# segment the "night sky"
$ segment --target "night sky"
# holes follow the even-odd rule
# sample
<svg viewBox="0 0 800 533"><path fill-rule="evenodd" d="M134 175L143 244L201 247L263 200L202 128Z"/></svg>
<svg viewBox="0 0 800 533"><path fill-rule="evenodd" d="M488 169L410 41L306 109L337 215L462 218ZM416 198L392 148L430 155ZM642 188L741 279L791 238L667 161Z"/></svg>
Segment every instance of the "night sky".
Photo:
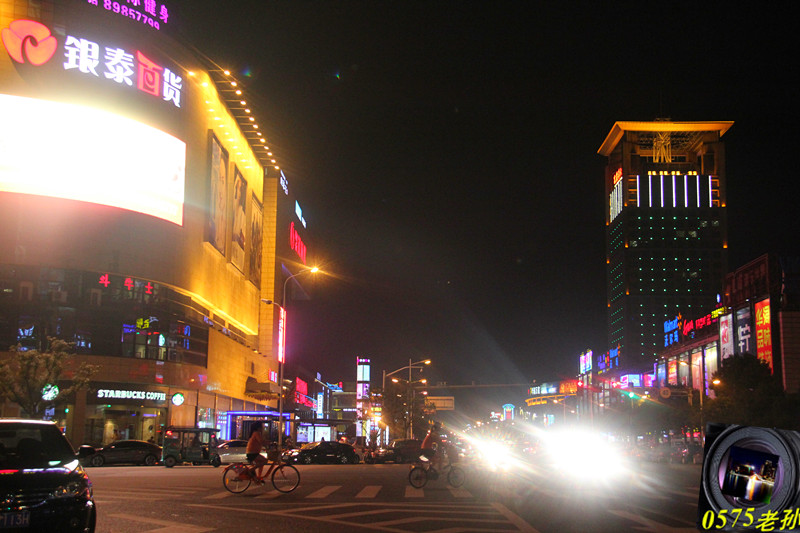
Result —
<svg viewBox="0 0 800 533"><path fill-rule="evenodd" d="M796 84L789 82L797 65L789 2L741 9L730 3L582 3L565 9L560 2L292 2L187 0L173 3L175 24L203 53L241 78L273 147L303 207L309 234L308 250L332 276L318 276L312 301L289 302L289 358L308 372L320 372L326 381L355 380L355 356L371 357L375 387L380 385L380 374L428 357L435 362L425 374L431 380L452 383L521 383L574 377L582 349L606 350L604 222L604 158L595 153L616 120L735 120L726 136L730 267L735 268L767 251L798 253L794 218L798 176L791 165L798 113ZM496 389L498 400L520 401L511 389Z"/></svg>

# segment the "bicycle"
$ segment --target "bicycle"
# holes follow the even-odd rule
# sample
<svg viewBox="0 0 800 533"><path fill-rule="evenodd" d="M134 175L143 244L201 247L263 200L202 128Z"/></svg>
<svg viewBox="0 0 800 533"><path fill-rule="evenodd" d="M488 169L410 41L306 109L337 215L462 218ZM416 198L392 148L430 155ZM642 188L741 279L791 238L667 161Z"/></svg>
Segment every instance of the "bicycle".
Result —
<svg viewBox="0 0 800 533"><path fill-rule="evenodd" d="M430 461L420 458L411 468L409 474L409 481L412 486L416 488L423 488L430 479L438 479L440 472L436 470ZM442 468L441 475L446 473L448 484L456 489L460 487L465 483L466 477L466 473L462 468L448 461L448 464Z"/></svg>
<svg viewBox="0 0 800 533"><path fill-rule="evenodd" d="M298 487L300 480L299 471L292 465L284 463L279 459L269 463L268 471L261 476L256 475L255 466L251 463L238 462L230 464L223 472L223 486L232 493L243 493L253 483L263 485L269 476L273 487L281 493L288 493L293 491Z"/></svg>

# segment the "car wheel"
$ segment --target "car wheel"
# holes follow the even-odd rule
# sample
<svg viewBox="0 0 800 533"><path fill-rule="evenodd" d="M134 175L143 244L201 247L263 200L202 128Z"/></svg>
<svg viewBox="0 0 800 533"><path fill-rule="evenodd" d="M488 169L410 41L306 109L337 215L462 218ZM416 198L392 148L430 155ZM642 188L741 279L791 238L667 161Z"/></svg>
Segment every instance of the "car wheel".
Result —
<svg viewBox="0 0 800 533"><path fill-rule="evenodd" d="M147 466L153 466L157 464L158 460L154 455L151 454L146 456L144 460L144 464Z"/></svg>
<svg viewBox="0 0 800 533"><path fill-rule="evenodd" d="M105 461L104 457L101 455L95 455L91 460L91 465L97 467L101 467L104 465Z"/></svg>
<svg viewBox="0 0 800 533"><path fill-rule="evenodd" d="M339 462L342 464L347 464L351 461L349 461L347 456L345 455L343 455L339 457Z"/></svg>
<svg viewBox="0 0 800 533"><path fill-rule="evenodd" d="M312 457L308 455L304 456L303 455L302 462L307 465L312 463Z"/></svg>
<svg viewBox="0 0 800 533"><path fill-rule="evenodd" d="M351 463L354 464L360 464L361 462L361 460L359 456L358 455L354 455L351 459Z"/></svg>
<svg viewBox="0 0 800 533"><path fill-rule="evenodd" d="M214 455L210 461L210 464L215 467L219 467L221 464L221 459L219 455Z"/></svg>
<svg viewBox="0 0 800 533"><path fill-rule="evenodd" d="M177 459L176 461L175 457L170 455L171 456L167 456L164 460L164 464L167 468L171 468L175 466L177 463Z"/></svg>

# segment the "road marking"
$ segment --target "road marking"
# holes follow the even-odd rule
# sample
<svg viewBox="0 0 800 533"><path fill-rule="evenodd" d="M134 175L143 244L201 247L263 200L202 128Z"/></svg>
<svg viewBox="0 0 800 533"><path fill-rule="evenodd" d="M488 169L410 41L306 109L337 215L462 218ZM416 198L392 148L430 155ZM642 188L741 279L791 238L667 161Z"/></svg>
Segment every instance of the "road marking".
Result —
<svg viewBox="0 0 800 533"><path fill-rule="evenodd" d="M467 490L462 488L458 488L448 487L449 490L453 497L458 498L472 498L472 494Z"/></svg>
<svg viewBox="0 0 800 533"><path fill-rule="evenodd" d="M199 526L187 525L187 524L134 515L118 513L110 515L113 518L119 518L130 521L141 522L155 526L163 526L157 529L143 530L149 533L202 533L211 531L215 528L210 528Z"/></svg>
<svg viewBox="0 0 800 533"><path fill-rule="evenodd" d="M326 486L306 496L306 498L311 499L320 499L325 498L340 488L342 487L338 485L331 486Z"/></svg>
<svg viewBox="0 0 800 533"><path fill-rule="evenodd" d="M418 530L419 524L433 520L439 523L452 523L450 527L430 531L427 533L441 533L479 531L514 531L507 528L509 524L524 533L539 533L522 519L501 505L489 505L483 504L473 505L445 503L420 504L358 502L349 504L343 503L277 510L273 511L250 508L238 508L237 512L259 514L257 515L304 519L331 525L338 530L355 526L365 527L361 521L350 521L342 519L379 515L386 513L412 513L411 517L385 521L371 520L368 527L370 530L392 533L402 533ZM229 507L206 504L188 504L193 506L230 511ZM324 510L331 510L337 514L324 516L309 514L308 511L318 512ZM348 507L356 507L359 511L342 513Z"/></svg>
<svg viewBox="0 0 800 533"><path fill-rule="evenodd" d="M383 487L379 485L367 485L354 497L359 498L375 498L381 489Z"/></svg>
<svg viewBox="0 0 800 533"><path fill-rule="evenodd" d="M420 489L410 486L406 486L405 493L405 498L424 498L424 489Z"/></svg>
<svg viewBox="0 0 800 533"><path fill-rule="evenodd" d="M518 530L527 533L540 533L523 519L511 511L502 504L496 502L491 504L493 508L505 517L510 522L516 526Z"/></svg>
<svg viewBox="0 0 800 533"><path fill-rule="evenodd" d="M203 499L221 499L226 498L232 495L232 493L226 490L227 491L222 491L217 493L205 496Z"/></svg>
<svg viewBox="0 0 800 533"><path fill-rule="evenodd" d="M269 490L262 493L255 497L258 497L256 498L272 499L276 498L282 495L284 493L282 493L277 490L273 489L274 490Z"/></svg>

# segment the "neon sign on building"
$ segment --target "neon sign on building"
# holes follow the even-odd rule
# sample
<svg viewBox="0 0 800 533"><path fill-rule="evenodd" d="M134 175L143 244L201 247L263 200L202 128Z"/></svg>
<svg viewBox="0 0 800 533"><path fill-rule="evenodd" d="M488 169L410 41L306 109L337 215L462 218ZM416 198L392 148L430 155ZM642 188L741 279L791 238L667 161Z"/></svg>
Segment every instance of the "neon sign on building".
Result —
<svg viewBox="0 0 800 533"><path fill-rule="evenodd" d="M754 307L755 311L756 350L758 359L768 363L772 372L773 368L772 344L771 335L771 315L769 298L755 303Z"/></svg>
<svg viewBox="0 0 800 533"><path fill-rule="evenodd" d="M181 107L182 78L168 68L159 65L137 50L134 55L123 49L110 46L103 46L103 70L100 66L100 45L93 41L68 35L64 45L66 61L62 64L65 70L77 69L80 73L100 77L101 72L104 79L133 88L135 79L137 89L171 103L176 107Z"/></svg>
<svg viewBox="0 0 800 533"><path fill-rule="evenodd" d="M683 322L680 314L674 318L664 322L664 332L665 336L664 341L664 348L680 341L680 332L683 326Z"/></svg>
<svg viewBox="0 0 800 533"><path fill-rule="evenodd" d="M624 205L622 197L623 195L622 172L621 166L615 173L612 179L614 186L609 198L609 222L612 222L619 214L621 212Z"/></svg>
<svg viewBox="0 0 800 533"><path fill-rule="evenodd" d="M138 50L133 53L121 48L105 43L101 44L85 38L68 34L65 39L63 56L66 60L61 64L64 70L77 72L130 87L136 86L139 90L170 103L179 108L181 107L182 77L165 66L160 65ZM11 58L19 64L29 63L34 66L40 66L49 62L57 51L58 42L48 27L36 21L20 19L11 22L8 28L1 29L0 37Z"/></svg>
<svg viewBox="0 0 800 533"><path fill-rule="evenodd" d="M285 342L286 320L286 313L283 307L279 307L278 337L278 362L282 364L285 362Z"/></svg>
<svg viewBox="0 0 800 533"><path fill-rule="evenodd" d="M128 18L136 22L140 22L157 30L161 30L161 24L168 24L170 14L168 8L163 4L159 5L155 0L126 0L122 1L102 0L87 0L88 4L99 7L102 6L105 10Z"/></svg>
<svg viewBox="0 0 800 533"><path fill-rule="evenodd" d="M297 253L301 260L304 265L306 262L306 247L298 233L295 228L294 222L290 222L290 245L291 249Z"/></svg>

